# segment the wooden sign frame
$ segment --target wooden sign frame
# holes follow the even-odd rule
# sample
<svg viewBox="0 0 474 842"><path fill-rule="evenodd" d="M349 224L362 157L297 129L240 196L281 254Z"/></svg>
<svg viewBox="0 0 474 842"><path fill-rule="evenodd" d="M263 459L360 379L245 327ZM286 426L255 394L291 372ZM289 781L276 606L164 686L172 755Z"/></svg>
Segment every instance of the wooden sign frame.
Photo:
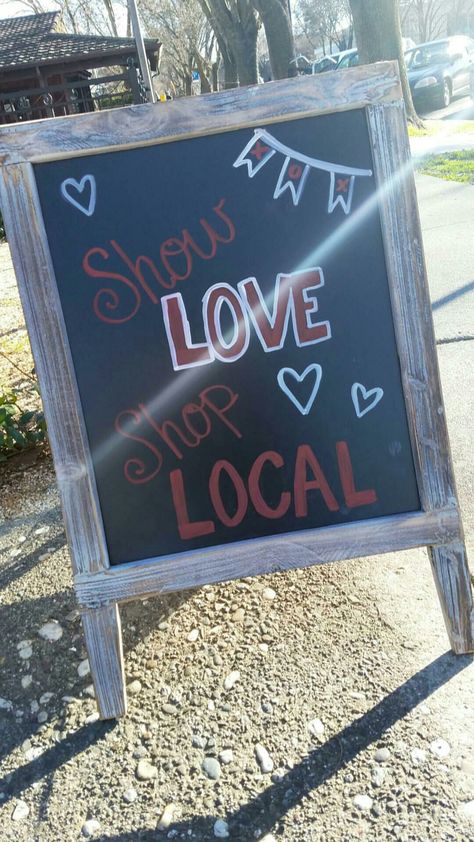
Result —
<svg viewBox="0 0 474 842"><path fill-rule="evenodd" d="M452 649L458 654L474 650L474 607L447 434L405 116L396 63L389 62L313 77L305 77L162 104L133 106L112 111L20 124L2 129L0 137L1 203L41 389L71 554L76 590L101 718L117 717L126 713L126 696L118 603L125 601L224 580L427 545ZM146 146L288 119L365 108L372 151L397 347L401 366L403 390L422 511L256 539L162 558L110 566L98 497L75 376L32 164Z"/></svg>

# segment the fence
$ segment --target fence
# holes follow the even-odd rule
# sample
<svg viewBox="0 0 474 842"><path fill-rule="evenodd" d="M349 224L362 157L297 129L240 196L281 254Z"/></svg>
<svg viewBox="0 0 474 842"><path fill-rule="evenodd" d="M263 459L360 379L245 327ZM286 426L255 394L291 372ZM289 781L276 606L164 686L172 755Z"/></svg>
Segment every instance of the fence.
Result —
<svg viewBox="0 0 474 842"><path fill-rule="evenodd" d="M132 66L126 68L124 72L96 78L84 78L84 74L44 87L32 87L28 89L0 93L0 125L9 123L88 112L141 103L147 101L146 94L136 68Z"/></svg>

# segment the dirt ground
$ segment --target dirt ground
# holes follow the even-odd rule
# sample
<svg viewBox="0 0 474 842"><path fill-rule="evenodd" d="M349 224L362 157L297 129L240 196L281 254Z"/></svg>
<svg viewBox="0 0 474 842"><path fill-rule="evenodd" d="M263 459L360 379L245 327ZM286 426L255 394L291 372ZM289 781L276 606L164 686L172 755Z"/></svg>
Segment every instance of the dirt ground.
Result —
<svg viewBox="0 0 474 842"><path fill-rule="evenodd" d="M79 617L76 611L67 550L52 465L47 455L27 467L15 463L2 471L0 527L0 838L17 842L67 842L90 837L111 842L169 839L284 840L288 842L348 842L354 840L413 840L417 842L468 841L474 839L474 671L471 656L455 657L450 652L425 550L415 550L213 586L126 606L121 610L130 709L127 717L115 723L98 722ZM473 414L474 373L462 363L460 343L443 345L439 350L453 449L470 555L474 559L472 501L474 486L469 440ZM32 365L6 246L0 246L1 350L15 352L14 360L28 373ZM27 379L0 356L1 382L25 383L25 397L32 400Z"/></svg>

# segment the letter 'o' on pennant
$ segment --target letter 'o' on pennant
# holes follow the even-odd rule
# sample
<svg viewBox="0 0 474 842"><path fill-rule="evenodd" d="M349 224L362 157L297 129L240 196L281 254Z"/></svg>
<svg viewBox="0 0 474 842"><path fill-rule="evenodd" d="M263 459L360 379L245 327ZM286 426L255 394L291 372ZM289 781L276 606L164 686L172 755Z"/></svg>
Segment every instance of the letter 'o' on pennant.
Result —
<svg viewBox="0 0 474 842"><path fill-rule="evenodd" d="M286 189L292 194L293 204L297 206L301 197L310 168L308 164L302 163L287 156L281 169L277 184L273 196L274 199L278 198Z"/></svg>

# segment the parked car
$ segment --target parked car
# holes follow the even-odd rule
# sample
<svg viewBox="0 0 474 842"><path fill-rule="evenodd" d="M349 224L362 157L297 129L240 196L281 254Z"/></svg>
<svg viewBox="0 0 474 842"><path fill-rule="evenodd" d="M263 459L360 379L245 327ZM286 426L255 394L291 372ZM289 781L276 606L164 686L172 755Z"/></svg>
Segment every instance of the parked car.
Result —
<svg viewBox="0 0 474 842"><path fill-rule="evenodd" d="M340 52L337 64L337 70L355 66L359 64L359 57L357 47L352 49L347 50Z"/></svg>
<svg viewBox="0 0 474 842"><path fill-rule="evenodd" d="M440 108L449 106L453 96L469 94L469 85L470 67L474 59L474 40L466 36L453 36L453 37L421 44L408 51L405 56L409 82L415 107L432 106Z"/></svg>
<svg viewBox="0 0 474 842"><path fill-rule="evenodd" d="M338 62L338 58L339 54L335 54L333 55L327 55L316 61L312 62L312 73L317 74L325 72L336 69Z"/></svg>

